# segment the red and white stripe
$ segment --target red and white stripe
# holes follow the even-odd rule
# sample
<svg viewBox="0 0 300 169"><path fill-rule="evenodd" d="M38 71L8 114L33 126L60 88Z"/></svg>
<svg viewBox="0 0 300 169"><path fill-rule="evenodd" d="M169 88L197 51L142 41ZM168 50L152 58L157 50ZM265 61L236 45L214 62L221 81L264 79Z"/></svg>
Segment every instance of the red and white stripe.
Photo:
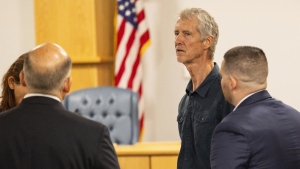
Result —
<svg viewBox="0 0 300 169"><path fill-rule="evenodd" d="M150 43L149 31L147 25L145 21L145 15L141 0L136 0L135 2L137 14L138 28L136 29L129 23L119 14L117 16L117 30L116 28L117 39L115 65L115 85L118 87L131 89L139 94L139 108L140 130L140 140L143 135L144 108L142 88L142 68L141 59L146 49Z"/></svg>

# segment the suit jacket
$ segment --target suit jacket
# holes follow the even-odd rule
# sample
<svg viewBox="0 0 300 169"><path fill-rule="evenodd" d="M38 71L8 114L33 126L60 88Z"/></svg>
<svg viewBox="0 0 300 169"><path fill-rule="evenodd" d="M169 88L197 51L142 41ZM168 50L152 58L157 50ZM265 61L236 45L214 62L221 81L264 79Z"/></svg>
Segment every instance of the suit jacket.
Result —
<svg viewBox="0 0 300 169"><path fill-rule="evenodd" d="M103 125L79 116L64 109L61 103L56 100L46 97L35 96L23 99L19 106L4 112L0 113L0 168L3 169L118 169L119 166L116 154L110 138L108 129Z"/></svg>
<svg viewBox="0 0 300 169"><path fill-rule="evenodd" d="M213 134L211 152L211 161L212 169L294 169L300 169L300 113L291 107L271 97L268 92L265 90L254 94L245 100L217 126Z"/></svg>

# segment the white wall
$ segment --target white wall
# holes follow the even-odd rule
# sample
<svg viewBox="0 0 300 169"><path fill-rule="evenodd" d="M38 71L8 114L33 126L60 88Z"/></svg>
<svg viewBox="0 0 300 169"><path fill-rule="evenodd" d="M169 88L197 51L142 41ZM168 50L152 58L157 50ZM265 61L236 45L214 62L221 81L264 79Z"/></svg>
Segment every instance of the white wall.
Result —
<svg viewBox="0 0 300 169"><path fill-rule="evenodd" d="M300 24L299 20L300 12L300 1L294 0L288 0L284 1L280 0L230 0L226 1L214 0L152 0L144 0L145 8L152 40L152 45L147 52L143 62L145 66L144 74L144 92L146 97L145 132L145 141L172 141L179 140L176 121L178 104L185 90L186 85L189 79L184 78L183 70L185 69L181 64L177 63L174 45L174 27L176 20L177 13L181 10L187 7L199 7L208 11L215 19L219 25L220 36L215 55L215 61L220 65L224 53L229 49L235 46L242 45L248 45L260 47L265 51L269 62L269 68L268 89L271 95L300 110L300 83L299 74L300 52L299 48L300 36Z"/></svg>
<svg viewBox="0 0 300 169"><path fill-rule="evenodd" d="M0 0L0 47L1 51L0 56L0 75L1 81L4 74L13 62L18 57L22 54L34 47L35 42L34 31L34 17L33 4L33 0Z"/></svg>
<svg viewBox="0 0 300 169"><path fill-rule="evenodd" d="M268 89L273 96L300 110L300 81L297 67L300 61L300 51L298 48L300 40L300 24L299 20L300 12L300 1L294 0L278 1L280 0L230 0L226 1L214 0L144 0L144 4L146 12L146 16L149 25L152 44L143 59L144 68L145 119L145 134L144 141L175 141L179 140L176 121L178 104L185 90L186 85L189 79L184 77L184 68L181 64L177 63L174 45L174 27L176 20L177 13L181 10L187 7L200 7L206 10L214 16L219 26L220 32L220 36L215 55L215 61L220 64L224 53L229 49L238 45L250 45L262 48L265 52L269 61L269 65L270 73L268 82L269 84ZM32 48L35 40L34 33L33 0L0 0L0 47L1 51L0 58L0 78L4 73L13 61L21 54Z"/></svg>

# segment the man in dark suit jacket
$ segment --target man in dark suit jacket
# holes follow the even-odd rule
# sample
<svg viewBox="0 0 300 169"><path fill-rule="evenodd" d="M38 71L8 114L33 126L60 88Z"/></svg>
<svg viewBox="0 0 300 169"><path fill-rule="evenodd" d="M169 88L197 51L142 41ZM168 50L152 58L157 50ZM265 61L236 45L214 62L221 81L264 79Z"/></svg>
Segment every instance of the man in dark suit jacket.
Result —
<svg viewBox="0 0 300 169"><path fill-rule="evenodd" d="M220 72L222 76L221 84L225 99L237 107L215 128L212 140L211 157L211 163L212 169L300 169L300 113L291 107L271 97L266 89L267 85L268 65L264 52L260 48L245 46L241 46L232 49L225 53Z"/></svg>
<svg viewBox="0 0 300 169"><path fill-rule="evenodd" d="M29 92L18 106L0 114L0 168L3 169L119 169L119 166L116 154L110 138L108 129L104 125L79 116L64 109L61 103L61 101L70 90L71 84L70 72L71 68L71 59L61 47L52 43L45 43L34 48L25 59L23 71L20 76L22 85L27 86Z"/></svg>

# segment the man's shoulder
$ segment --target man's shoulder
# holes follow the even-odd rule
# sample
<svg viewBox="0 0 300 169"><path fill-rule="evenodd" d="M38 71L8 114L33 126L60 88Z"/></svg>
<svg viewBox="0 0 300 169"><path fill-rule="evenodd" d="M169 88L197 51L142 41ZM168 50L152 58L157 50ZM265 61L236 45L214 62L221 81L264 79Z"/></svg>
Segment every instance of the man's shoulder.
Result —
<svg viewBox="0 0 300 169"><path fill-rule="evenodd" d="M0 121L2 117L3 118L12 120L18 118L27 118L31 120L32 118L39 119L48 119L50 123L51 121L52 119L54 124L55 121L58 125L70 124L69 125L70 126L79 126L82 128L95 128L98 130L104 127L104 124L95 121L82 116L70 111L65 109L61 103L53 99L49 98L43 98L43 100L36 104L32 104L32 102L24 102L20 104L20 105L8 110L1 113L0 114ZM58 121L54 119L59 119L59 121ZM50 102L50 104L47 103ZM65 125L67 127L69 126Z"/></svg>
<svg viewBox="0 0 300 169"><path fill-rule="evenodd" d="M75 113L76 112L72 112L63 108L63 110L61 110L61 114L62 112L65 116L66 120L69 120L71 122L79 124L77 125L82 125L82 127L93 127L100 128L98 127L102 128L106 126L105 125L101 123L91 119Z"/></svg>

